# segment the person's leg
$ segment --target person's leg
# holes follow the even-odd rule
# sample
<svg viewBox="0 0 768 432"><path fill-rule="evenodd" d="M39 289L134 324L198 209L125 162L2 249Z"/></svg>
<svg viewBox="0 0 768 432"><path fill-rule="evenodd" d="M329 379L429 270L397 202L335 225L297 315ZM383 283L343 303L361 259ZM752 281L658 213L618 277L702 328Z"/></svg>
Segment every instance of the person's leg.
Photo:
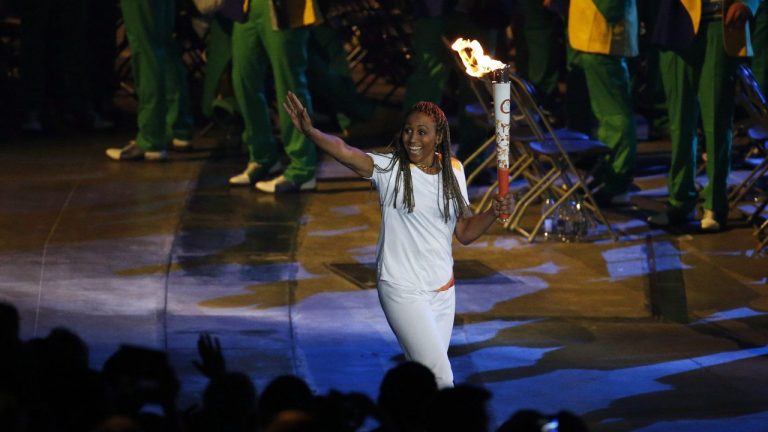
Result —
<svg viewBox="0 0 768 432"><path fill-rule="evenodd" d="M307 52L308 57L307 72L308 84L312 95L316 100L321 99L334 114L339 113L343 114L353 121L362 121L370 118L374 111L375 104L361 96L354 85L344 51L336 31L324 23L311 28ZM343 129L349 126L349 123L340 125Z"/></svg>
<svg viewBox="0 0 768 432"><path fill-rule="evenodd" d="M162 23L168 31L164 32L165 38L163 42L165 46L166 58L164 73L167 106L166 121L166 143L174 138L185 140L191 140L193 133L193 118L191 112L187 76L188 72L181 55L181 48L171 35L175 25L175 17L176 13L175 0L168 0L169 6L163 10Z"/></svg>
<svg viewBox="0 0 768 432"><path fill-rule="evenodd" d="M247 146L249 153L249 160L263 165L270 165L275 163L279 157L272 132L272 126L269 115L269 111L265 95L264 84L267 64L265 51L262 44L259 20L269 19L258 14L255 7L250 10L248 22L234 24L232 38L232 73L233 87L238 104L243 117L245 127L242 137L243 143Z"/></svg>
<svg viewBox="0 0 768 432"><path fill-rule="evenodd" d="M646 98L646 106L648 110L650 129L650 138L660 138L668 135L669 121L660 70L660 50L656 47L649 47L647 57Z"/></svg>
<svg viewBox="0 0 768 432"><path fill-rule="evenodd" d="M206 54L205 75L202 92L201 101L202 111L205 116L209 118L213 116L213 103L217 95L222 75L227 69L232 59L232 29L233 25L232 21L217 14L212 20L206 42Z"/></svg>
<svg viewBox="0 0 768 432"><path fill-rule="evenodd" d="M139 148L145 151L166 149L167 144L165 122L167 109L165 91L166 46L164 42L172 30L164 26L158 18L164 16L172 5L170 0L122 0L121 4L127 37L131 53L131 61L138 100L138 131L136 142Z"/></svg>
<svg viewBox="0 0 768 432"><path fill-rule="evenodd" d="M598 121L597 138L612 150L608 163L600 177L604 184L601 194L609 196L624 192L632 181L634 173L637 145L630 90L629 77L625 60L620 57L587 53L578 53L578 63L584 71L592 110Z"/></svg>
<svg viewBox="0 0 768 432"><path fill-rule="evenodd" d="M446 349L449 347L453 330L455 315L455 286L451 288L443 291L433 293L430 305L438 331L441 340Z"/></svg>
<svg viewBox="0 0 768 432"><path fill-rule="evenodd" d="M565 121L567 128L576 131L591 135L595 122L591 110L587 110L583 107L590 105L589 94L587 87L583 69L577 63L579 57L577 52L568 45L566 48L566 53L568 68L568 73L566 79L565 110L566 121Z"/></svg>
<svg viewBox="0 0 768 432"><path fill-rule="evenodd" d="M696 91L699 81L704 47L703 38L699 34L691 47L681 52L663 50L660 55L661 73L667 101L670 137L672 147L670 171L668 177L668 184L670 211L684 216L694 208L697 197L695 186L695 178L697 167L696 149L697 143L696 133L699 110Z"/></svg>
<svg viewBox="0 0 768 432"><path fill-rule="evenodd" d="M758 9L754 20L751 34L754 53L752 60L752 71L763 93L768 95L768 3L763 1Z"/></svg>
<svg viewBox="0 0 768 432"><path fill-rule="evenodd" d="M449 75L449 62L454 60L449 57L448 49L441 39L445 25L443 17L427 17L416 19L413 25L414 29L412 42L414 55L412 62L413 70L406 83L406 92L403 104L405 110L409 109L415 103L421 101L428 101L439 104Z"/></svg>
<svg viewBox="0 0 768 432"><path fill-rule="evenodd" d="M723 27L720 21L707 23L706 40L706 50L701 71L698 93L701 111L702 125L707 156L706 167L708 183L704 190L704 209L714 211L720 224L726 221L728 209L727 181L730 170L732 135L732 126L734 106L734 75L738 59L727 56L723 47Z"/></svg>
<svg viewBox="0 0 768 432"><path fill-rule="evenodd" d="M21 64L22 84L24 92L25 109L31 116L35 117L34 121L23 127L35 130L42 127L39 117L44 107L46 82L46 60L47 56L46 41L53 0L42 0L40 1L25 1L20 3L21 25L20 32L21 47L20 60Z"/></svg>
<svg viewBox="0 0 768 432"><path fill-rule="evenodd" d="M521 68L524 77L531 82L544 102L551 102L557 90L558 76L557 62L555 55L557 43L556 32L559 20L556 14L544 6L541 0L524 0L520 2L525 19L522 30L526 46L526 62Z"/></svg>
<svg viewBox="0 0 768 432"><path fill-rule="evenodd" d="M49 41L53 48L50 57L55 59L57 81L55 86L58 94L64 119L77 126L92 127L93 120L90 116L90 87L88 82L87 67L89 55L87 40L88 18L88 6L86 0L71 0L66 2L56 2L51 22L56 37L55 41Z"/></svg>
<svg viewBox="0 0 768 432"><path fill-rule="evenodd" d="M294 92L311 113L311 101L306 77L307 59L306 48L309 35L307 28L301 28L279 31L272 30L269 15L267 1L260 5L252 4L252 7L261 8L266 19L261 22L260 29L263 38L266 51L272 66L278 110L280 131L285 150L290 162L283 175L288 180L296 184L304 183L314 178L317 160L317 153L315 145L303 134L295 128L289 116L282 107L288 91Z"/></svg>
<svg viewBox="0 0 768 432"><path fill-rule="evenodd" d="M421 291L405 292L399 287L380 281L378 291L381 304L385 315L407 359L421 363L430 369L435 375L438 387L449 387L453 385L453 375L447 352L450 333L446 340L447 317L454 304L453 289L439 293L432 293ZM438 312L439 322L432 304Z"/></svg>
<svg viewBox="0 0 768 432"><path fill-rule="evenodd" d="M97 117L97 126L108 126L112 123L114 112L113 97L118 85L115 70L115 62L117 54L117 49L115 25L119 13L114 2L99 0L88 0L88 7L87 42L90 55L88 59L88 81L90 85L91 105ZM106 119L101 117L106 115Z"/></svg>

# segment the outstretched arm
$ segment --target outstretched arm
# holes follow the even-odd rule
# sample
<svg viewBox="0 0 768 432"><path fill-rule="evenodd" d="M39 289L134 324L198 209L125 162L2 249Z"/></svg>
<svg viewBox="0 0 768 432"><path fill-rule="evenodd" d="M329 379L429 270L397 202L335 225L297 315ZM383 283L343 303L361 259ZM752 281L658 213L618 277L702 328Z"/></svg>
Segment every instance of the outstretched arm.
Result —
<svg viewBox="0 0 768 432"><path fill-rule="evenodd" d="M311 120L307 111L298 98L294 93L289 91L283 105L290 117L295 127L317 145L321 149L328 153L335 159L355 172L362 177L369 178L372 176L374 167L372 158L359 149L350 146L340 138L336 136L324 133L313 126Z"/></svg>
<svg viewBox="0 0 768 432"><path fill-rule="evenodd" d="M485 233L499 216L503 214L509 215L514 207L512 194L508 194L505 198L496 194L492 207L484 212L468 217L461 217L457 222L454 232L454 234L458 241L464 245L468 245Z"/></svg>

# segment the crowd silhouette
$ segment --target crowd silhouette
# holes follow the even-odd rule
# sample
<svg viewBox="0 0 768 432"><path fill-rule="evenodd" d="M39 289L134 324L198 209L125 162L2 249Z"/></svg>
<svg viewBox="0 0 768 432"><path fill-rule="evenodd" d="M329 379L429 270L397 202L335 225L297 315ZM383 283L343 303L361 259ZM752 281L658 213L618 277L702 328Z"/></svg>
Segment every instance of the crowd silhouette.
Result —
<svg viewBox="0 0 768 432"><path fill-rule="evenodd" d="M401 431L480 432L493 430L486 405L492 395L484 388L466 383L438 390L433 373L423 365L413 362L402 362L386 372L381 383L377 401L362 393L332 391L316 395L302 378L291 375L275 376L260 393L246 373L228 370L219 340L209 334L200 334L198 341L199 360L192 362L209 381L196 405L188 407L176 406L181 384L164 351L124 344L109 357L100 371L89 367L89 348L86 342L74 332L62 327L53 328L47 336L24 340L19 337L19 313L11 303L0 303L0 430L8 432L240 432L253 431L284 432L295 431L342 432L368 430L379 432ZM525 409L513 413L496 431L502 432L587 431L587 426L578 416L564 411L551 416ZM521 394L521 406L526 402Z"/></svg>

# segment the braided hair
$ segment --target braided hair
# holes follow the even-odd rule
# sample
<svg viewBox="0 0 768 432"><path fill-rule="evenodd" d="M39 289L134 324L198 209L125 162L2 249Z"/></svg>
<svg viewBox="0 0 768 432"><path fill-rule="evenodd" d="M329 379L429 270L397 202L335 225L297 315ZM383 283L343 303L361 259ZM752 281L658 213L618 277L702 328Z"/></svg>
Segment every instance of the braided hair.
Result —
<svg viewBox="0 0 768 432"><path fill-rule="evenodd" d="M451 206L460 217L469 214L469 207L462 194L461 189L452 169L450 133L447 119L443 111L434 103L422 101L413 105L406 114L406 118L414 112L419 112L430 117L434 122L439 143L436 148L438 160L441 164L440 171L442 189L437 198L445 224L449 221ZM413 212L415 204L410 166L411 164L402 137L402 126L400 132L390 143L385 153L393 153L391 163L383 170L388 171L392 169L395 164L400 161L395 181L393 207L397 208L397 198L402 185L404 192L402 202L409 214ZM440 197L442 197L442 205L440 206Z"/></svg>

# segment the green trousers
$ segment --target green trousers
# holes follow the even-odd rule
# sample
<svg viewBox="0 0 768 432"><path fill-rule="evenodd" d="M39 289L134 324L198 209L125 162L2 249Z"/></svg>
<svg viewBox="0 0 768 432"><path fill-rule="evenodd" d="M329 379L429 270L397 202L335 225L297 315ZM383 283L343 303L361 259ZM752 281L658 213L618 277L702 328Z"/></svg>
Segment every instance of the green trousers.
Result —
<svg viewBox="0 0 768 432"><path fill-rule="evenodd" d="M121 4L127 38L131 53L131 61L138 100L138 124L137 145L144 150L158 150L165 149L172 138L192 139L193 125L186 76L187 72L182 60L180 48L172 36L175 19L175 0L122 0Z"/></svg>
<svg viewBox="0 0 768 432"><path fill-rule="evenodd" d="M695 175L697 170L697 123L700 113L707 157L706 168L708 183L704 190L704 208L723 215L728 211L727 190L727 179L729 174L732 138L732 121L734 106L734 74L738 59L727 56L723 46L723 28L721 20L703 21L692 45L681 51L664 50L661 54L660 61L669 114L672 146L671 164L668 181L669 202L672 207L687 211L696 205Z"/></svg>
<svg viewBox="0 0 768 432"><path fill-rule="evenodd" d="M591 108L598 121L597 138L612 150L604 170L595 174L598 181L605 183L604 190L608 193L622 193L632 181L634 174L637 146L628 71L624 57L574 51L572 59L573 65L583 70L587 86Z"/></svg>
<svg viewBox="0 0 768 432"><path fill-rule="evenodd" d="M439 104L442 99L443 90L448 79L452 60L440 37L444 34L445 18L441 17L426 17L417 19L414 23L414 29L412 42L414 53L412 61L414 69L407 81L405 98L403 105L406 110L419 101L428 101Z"/></svg>
<svg viewBox="0 0 768 432"><path fill-rule="evenodd" d="M214 106L218 105L230 113L238 112L237 103L233 95L223 96L219 93L221 87L223 74L229 70L232 58L231 39L233 26L233 22L217 13L211 21L206 43L206 54L205 75L202 92L201 101L202 113L210 119L214 114Z"/></svg>
<svg viewBox="0 0 768 432"><path fill-rule="evenodd" d="M524 17L524 21L517 49L521 55L519 69L524 77L533 84L540 96L546 101L552 98L557 91L558 75L557 58L556 54L557 44L556 28L562 24L556 14L544 6L540 0L521 0L520 4Z"/></svg>
<svg viewBox="0 0 768 432"><path fill-rule="evenodd" d="M272 129L265 90L267 68L271 63L276 95L281 139L290 162L284 174L287 179L294 182L304 182L315 176L317 156L315 145L294 127L290 118L282 106L288 90L293 91L310 110L311 102L306 79L308 28L301 28L279 31L272 29L268 1L252 1L248 19L245 23L235 23L232 36L233 74L233 88L244 119L245 127L242 138L248 149L251 161L270 165L280 157Z"/></svg>
<svg viewBox="0 0 768 432"><path fill-rule="evenodd" d="M310 28L310 36L308 44L308 63L307 74L309 87L315 103L325 105L330 111L336 115L339 126L343 129L348 128L353 121L364 121L372 116L376 105L360 95L355 87L351 74L350 68L342 42L337 32L327 24L320 24Z"/></svg>
<svg viewBox="0 0 768 432"><path fill-rule="evenodd" d="M763 93L768 95L768 4L764 0L759 7L754 20L751 34L754 53L752 60L752 70L757 81Z"/></svg>

